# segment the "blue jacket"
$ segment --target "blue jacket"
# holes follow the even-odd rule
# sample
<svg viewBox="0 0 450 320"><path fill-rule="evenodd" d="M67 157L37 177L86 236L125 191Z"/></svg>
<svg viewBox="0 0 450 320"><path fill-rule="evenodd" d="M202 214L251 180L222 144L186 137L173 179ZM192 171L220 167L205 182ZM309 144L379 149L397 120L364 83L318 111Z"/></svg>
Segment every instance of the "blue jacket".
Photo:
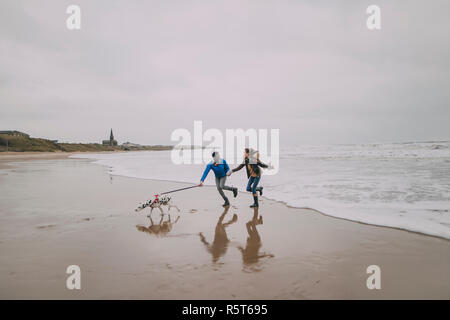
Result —
<svg viewBox="0 0 450 320"><path fill-rule="evenodd" d="M205 180L208 174L211 169L213 170L216 177L219 178L226 176L226 174L230 169L227 163L224 159L220 159L219 163L215 166L213 161L208 164L205 169L203 175L201 179L201 182Z"/></svg>

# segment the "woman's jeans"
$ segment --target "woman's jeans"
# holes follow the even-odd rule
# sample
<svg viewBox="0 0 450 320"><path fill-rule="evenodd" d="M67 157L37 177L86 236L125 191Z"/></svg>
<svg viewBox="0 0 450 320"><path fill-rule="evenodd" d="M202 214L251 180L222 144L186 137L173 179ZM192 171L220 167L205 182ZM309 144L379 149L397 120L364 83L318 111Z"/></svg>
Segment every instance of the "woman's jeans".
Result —
<svg viewBox="0 0 450 320"><path fill-rule="evenodd" d="M250 177L248 183L246 190L249 191L250 191L254 194L256 194L256 192L261 188L257 188L257 186L261 178L261 176L257 177Z"/></svg>

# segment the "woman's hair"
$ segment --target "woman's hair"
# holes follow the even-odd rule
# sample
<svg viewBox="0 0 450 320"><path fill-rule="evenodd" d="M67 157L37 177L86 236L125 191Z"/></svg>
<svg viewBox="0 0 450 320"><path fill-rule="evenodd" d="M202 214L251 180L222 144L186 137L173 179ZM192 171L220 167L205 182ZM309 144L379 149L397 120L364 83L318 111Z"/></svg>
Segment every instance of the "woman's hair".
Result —
<svg viewBox="0 0 450 320"><path fill-rule="evenodd" d="M249 160L255 164L256 164L258 159L259 159L259 152L256 150L252 148L246 148L246 151L249 155Z"/></svg>

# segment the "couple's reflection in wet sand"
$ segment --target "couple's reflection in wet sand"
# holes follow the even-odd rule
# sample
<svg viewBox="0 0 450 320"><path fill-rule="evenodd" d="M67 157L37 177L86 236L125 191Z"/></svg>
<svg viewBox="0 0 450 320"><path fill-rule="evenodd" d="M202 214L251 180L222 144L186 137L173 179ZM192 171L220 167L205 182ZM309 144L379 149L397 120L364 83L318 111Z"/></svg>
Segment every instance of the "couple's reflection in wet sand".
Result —
<svg viewBox="0 0 450 320"><path fill-rule="evenodd" d="M259 210L256 206L254 210L253 218L245 224L248 235L245 247L238 245L237 247L241 253L244 269L251 268L259 262L263 258L275 257L271 253L260 252L262 245L262 241L256 226L263 224L263 220L262 216L259 216ZM234 214L232 218L228 222L224 222L225 217L229 210L230 206L227 206L221 215L216 225L214 239L212 243L208 242L202 233L199 233L200 239L212 256L213 263L217 262L221 256L225 255L230 242L226 232L226 228L238 220L237 214Z"/></svg>
<svg viewBox="0 0 450 320"><path fill-rule="evenodd" d="M256 226L263 224L263 218L259 214L259 208L255 206L254 210L254 214L252 219L246 223L246 227L248 235L245 247L239 246L238 247L242 254L243 263L245 267L250 267L258 263L260 259L268 257L271 258L275 255L268 253L260 252L262 245L262 241Z"/></svg>
<svg viewBox="0 0 450 320"><path fill-rule="evenodd" d="M226 231L226 227L236 222L238 217L235 213L232 218L227 222L223 222L224 219L229 210L230 206L227 206L219 218L215 228L215 233L213 242L209 243L201 232L199 234L201 242L203 243L208 251L212 255L212 259L214 263L218 261L218 259L226 253L229 241Z"/></svg>
<svg viewBox="0 0 450 320"><path fill-rule="evenodd" d="M160 220L158 224L155 224L151 216L148 216L149 219L151 224L148 226L138 225L136 226L137 230L158 236L164 236L168 234L172 229L173 225L177 223L180 217L181 216L177 216L177 218L172 222L170 214L168 214L168 218L165 222L164 219L165 214L161 214L161 216Z"/></svg>
<svg viewBox="0 0 450 320"><path fill-rule="evenodd" d="M225 219L231 207L227 206L219 217L215 227L213 240L210 243L201 232L198 234L201 242L211 255L213 264L218 263L220 258L224 256L230 246L238 249L242 256L243 270L253 272L261 270L261 263L264 258L271 258L275 256L271 253L261 252L262 242L261 237L258 231L257 227L263 224L263 218L259 213L259 208L254 208L252 219L245 224L247 235L245 246L236 241L230 242L227 233L227 228L238 221L238 215L234 214L227 222ZM172 229L174 224L178 222L180 215L172 222L170 214L167 214L168 219L164 220L165 214L162 214L158 223L154 222L151 216L149 216L150 226L136 225L137 230L160 237L165 237Z"/></svg>

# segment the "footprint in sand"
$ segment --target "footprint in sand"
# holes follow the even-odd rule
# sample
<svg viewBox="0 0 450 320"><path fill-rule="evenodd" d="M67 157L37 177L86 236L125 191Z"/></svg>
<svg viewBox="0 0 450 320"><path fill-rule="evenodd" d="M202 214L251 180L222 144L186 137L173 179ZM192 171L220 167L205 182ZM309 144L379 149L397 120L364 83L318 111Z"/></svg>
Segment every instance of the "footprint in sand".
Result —
<svg viewBox="0 0 450 320"><path fill-rule="evenodd" d="M50 224L46 225L41 225L37 226L38 229L42 229L51 228L57 226L54 224Z"/></svg>
<svg viewBox="0 0 450 320"><path fill-rule="evenodd" d="M196 209L192 209L188 212L191 213L196 213L199 211Z"/></svg>
<svg viewBox="0 0 450 320"><path fill-rule="evenodd" d="M81 218L83 219L77 221L77 223L80 223L86 221L90 221L94 219L93 217L89 217L85 218Z"/></svg>

